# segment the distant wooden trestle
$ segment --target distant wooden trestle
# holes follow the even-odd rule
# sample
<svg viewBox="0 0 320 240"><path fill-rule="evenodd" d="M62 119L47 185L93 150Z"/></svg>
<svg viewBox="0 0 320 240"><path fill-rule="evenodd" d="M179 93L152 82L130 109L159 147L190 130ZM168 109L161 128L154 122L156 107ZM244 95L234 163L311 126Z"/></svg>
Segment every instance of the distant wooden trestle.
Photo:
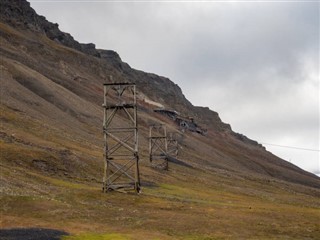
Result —
<svg viewBox="0 0 320 240"><path fill-rule="evenodd" d="M171 133L167 133L167 154L172 157L177 158L178 154L178 137L178 133L174 132L169 132Z"/></svg>
<svg viewBox="0 0 320 240"><path fill-rule="evenodd" d="M168 144L167 139L166 126L162 124L155 124L150 126L149 131L149 159L152 166L158 168L166 170L168 170Z"/></svg>
<svg viewBox="0 0 320 240"><path fill-rule="evenodd" d="M133 190L140 193L139 157L138 154L138 139L137 116L136 91L136 85L132 83L106 83L104 86L104 102L103 106L104 110L103 128L104 136L104 154L105 164L103 182L103 191L105 192L122 189L129 190Z"/></svg>

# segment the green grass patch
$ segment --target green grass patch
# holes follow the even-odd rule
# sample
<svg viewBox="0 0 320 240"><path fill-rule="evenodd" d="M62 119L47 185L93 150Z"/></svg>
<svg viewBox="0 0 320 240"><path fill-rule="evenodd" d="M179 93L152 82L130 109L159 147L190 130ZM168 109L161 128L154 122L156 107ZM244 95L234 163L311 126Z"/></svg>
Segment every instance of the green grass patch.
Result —
<svg viewBox="0 0 320 240"><path fill-rule="evenodd" d="M1 160L4 161L2 160L9 162L14 162L19 163L16 165L21 165L22 163L30 165L33 159L54 159L53 155L43 150L39 150L32 147L31 146L21 145L10 143L5 143L4 141L0 140L0 144Z"/></svg>
<svg viewBox="0 0 320 240"><path fill-rule="evenodd" d="M127 240L132 239L127 236L128 235L121 234L112 233L108 234L84 234L73 236L65 236L61 239L64 240Z"/></svg>
<svg viewBox="0 0 320 240"><path fill-rule="evenodd" d="M215 240L226 239L224 238L216 237L206 236L196 235L193 235L189 236L185 236L184 239L187 240Z"/></svg>
<svg viewBox="0 0 320 240"><path fill-rule="evenodd" d="M54 178L47 176L46 176L32 172L27 173L41 179L53 185L60 187L62 187L74 189L79 189L96 190L100 190L100 189L96 187L92 187L88 185L66 181L61 179Z"/></svg>

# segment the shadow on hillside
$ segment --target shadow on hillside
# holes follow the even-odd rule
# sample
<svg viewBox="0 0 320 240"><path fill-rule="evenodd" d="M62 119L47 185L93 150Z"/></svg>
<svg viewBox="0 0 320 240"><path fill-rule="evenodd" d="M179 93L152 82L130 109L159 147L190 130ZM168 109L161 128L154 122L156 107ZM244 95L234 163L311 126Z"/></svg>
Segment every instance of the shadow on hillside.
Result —
<svg viewBox="0 0 320 240"><path fill-rule="evenodd" d="M0 232L0 239L3 240L59 240L63 237L61 236L69 235L69 234L63 231L51 229L37 228L14 228L10 229L1 229Z"/></svg>
<svg viewBox="0 0 320 240"><path fill-rule="evenodd" d="M168 161L182 166L190 168L193 168L193 166L191 166L191 165L180 160L170 156L168 157Z"/></svg>

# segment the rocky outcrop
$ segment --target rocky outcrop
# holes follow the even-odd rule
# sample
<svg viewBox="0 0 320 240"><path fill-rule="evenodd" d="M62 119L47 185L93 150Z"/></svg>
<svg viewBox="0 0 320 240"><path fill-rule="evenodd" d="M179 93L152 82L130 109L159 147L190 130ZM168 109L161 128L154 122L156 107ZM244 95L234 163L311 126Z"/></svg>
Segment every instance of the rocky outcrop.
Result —
<svg viewBox="0 0 320 240"><path fill-rule="evenodd" d="M82 43L80 44L81 46L81 51L85 53L93 56L100 57L100 55L95 46L95 44L91 43L86 44Z"/></svg>
<svg viewBox="0 0 320 240"><path fill-rule="evenodd" d="M30 7L30 3L24 0L3 0L0 2L1 16L1 21L10 25L17 28L24 29L29 29L38 32L42 32L49 38L63 45L93 56L100 57L99 53L96 49L94 43L82 44L77 41L68 33L63 32L59 29L59 25L56 23L52 23L46 20L45 16L40 16Z"/></svg>
<svg viewBox="0 0 320 240"><path fill-rule="evenodd" d="M28 28L37 31L41 31L41 26L40 28L41 23L47 22L48 23L43 16L38 16L34 10L30 7L30 3L26 1L14 0L1 0L0 5L1 21L15 27L22 28ZM57 27L57 24L50 24L52 25L56 25Z"/></svg>
<svg viewBox="0 0 320 240"><path fill-rule="evenodd" d="M196 117L201 124L201 125L205 125L207 127L212 128L218 131L231 131L231 127L230 125L223 122L221 120L218 113L209 109L208 107L204 107L196 106L198 107L194 107L194 111L195 119Z"/></svg>
<svg viewBox="0 0 320 240"><path fill-rule="evenodd" d="M122 61L118 53L112 50L110 50L98 49L97 51L99 55L100 58L106 61L118 70L123 73L124 72L129 72L133 70L128 64Z"/></svg>
<svg viewBox="0 0 320 240"><path fill-rule="evenodd" d="M252 145L257 146L265 150L266 148L261 144L256 141L251 139L244 135L239 133L231 132L231 136L232 135L237 139L247 144L248 144Z"/></svg>
<svg viewBox="0 0 320 240"><path fill-rule="evenodd" d="M122 62L122 61L118 53L112 50L97 49L99 50L97 50L99 53L101 58L106 59L111 59L118 62Z"/></svg>

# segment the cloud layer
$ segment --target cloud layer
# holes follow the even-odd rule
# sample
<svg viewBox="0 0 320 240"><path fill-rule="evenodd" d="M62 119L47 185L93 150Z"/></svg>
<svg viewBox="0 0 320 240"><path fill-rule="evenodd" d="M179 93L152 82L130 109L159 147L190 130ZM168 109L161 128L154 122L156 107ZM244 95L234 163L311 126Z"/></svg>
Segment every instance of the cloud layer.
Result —
<svg viewBox="0 0 320 240"><path fill-rule="evenodd" d="M319 3L313 2L241 2L235 3L225 2L121 2L31 1L31 5L37 12L46 16L50 21L58 22L62 30L70 33L81 42L93 42L100 48L116 50L125 61L135 68L167 76L180 86L189 100L196 105L208 106L219 113L223 121L230 123L233 129L261 142L315 149L319 149ZM269 150L313 173L320 172L319 152L311 152L266 146Z"/></svg>

